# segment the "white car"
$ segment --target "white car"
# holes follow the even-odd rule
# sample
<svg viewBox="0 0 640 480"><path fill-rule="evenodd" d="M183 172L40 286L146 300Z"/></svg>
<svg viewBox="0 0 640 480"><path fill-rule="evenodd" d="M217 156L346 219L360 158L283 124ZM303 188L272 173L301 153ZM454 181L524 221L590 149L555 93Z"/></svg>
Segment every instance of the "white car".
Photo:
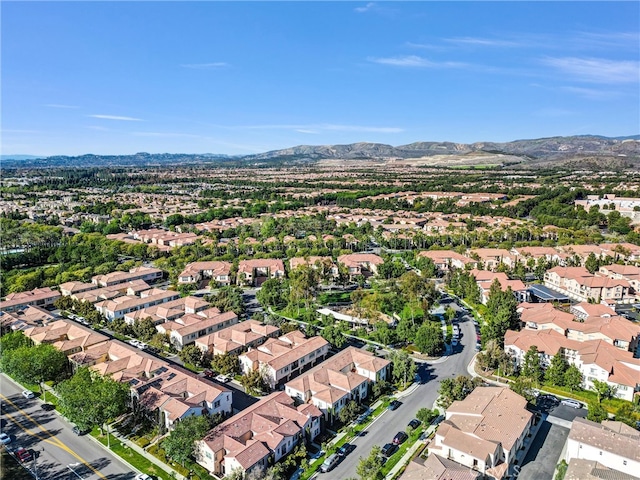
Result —
<svg viewBox="0 0 640 480"><path fill-rule="evenodd" d="M577 409L582 408L582 403L578 401L571 399L565 399L561 401L561 404L570 407Z"/></svg>
<svg viewBox="0 0 640 480"><path fill-rule="evenodd" d="M226 383L230 381L231 379L230 377L220 374L222 375L218 375L214 378L218 381L222 383Z"/></svg>
<svg viewBox="0 0 640 480"><path fill-rule="evenodd" d="M152 477L144 473L138 473L134 478L134 480L153 480Z"/></svg>
<svg viewBox="0 0 640 480"><path fill-rule="evenodd" d="M127 343L133 346L139 347L137 346L141 343L137 340L135 339L131 339L127 341Z"/></svg>
<svg viewBox="0 0 640 480"><path fill-rule="evenodd" d="M22 394L25 398L29 399L33 399L35 396L35 395L32 391L28 390L26 390L22 392Z"/></svg>
<svg viewBox="0 0 640 480"><path fill-rule="evenodd" d="M0 433L0 443L4 444L5 445L11 443L11 439L10 436L5 433Z"/></svg>

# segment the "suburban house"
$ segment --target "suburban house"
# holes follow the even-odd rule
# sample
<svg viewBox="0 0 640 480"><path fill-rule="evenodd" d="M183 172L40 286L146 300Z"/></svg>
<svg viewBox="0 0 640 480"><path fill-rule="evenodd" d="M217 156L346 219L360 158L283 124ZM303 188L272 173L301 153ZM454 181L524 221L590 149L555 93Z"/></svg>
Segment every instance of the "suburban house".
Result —
<svg viewBox="0 0 640 480"><path fill-rule="evenodd" d="M74 281L61 283L58 288L60 292L63 296L70 296L74 294L96 289L98 288L98 285L94 283L89 283Z"/></svg>
<svg viewBox="0 0 640 480"><path fill-rule="evenodd" d="M11 293L6 296L4 301L0 301L0 312L15 312L23 309L29 306L35 306L44 308L52 306L55 301L61 296L60 292L53 290L48 287L43 287L41 288L37 288L30 291Z"/></svg>
<svg viewBox="0 0 640 480"><path fill-rule="evenodd" d="M97 275L92 278L92 283L103 287L107 287L135 280L142 280L146 282L153 282L163 277L163 272L159 269L148 267L136 267L127 272L120 272L118 271L103 275Z"/></svg>
<svg viewBox="0 0 640 480"><path fill-rule="evenodd" d="M340 255L337 259L338 263L345 265L348 269L350 276L362 275L368 272L373 275L377 274L377 267L385 262L380 256L369 253L354 253L350 254Z"/></svg>
<svg viewBox="0 0 640 480"><path fill-rule="evenodd" d="M151 318L156 324L177 319L187 314L194 314L210 308L209 303L197 297L191 296L179 298L178 299L133 311L124 315L124 319L128 324L132 324L140 320Z"/></svg>
<svg viewBox="0 0 640 480"><path fill-rule="evenodd" d="M7 312L0 312L0 324L4 330L8 328L12 330L24 330L31 327L39 327L47 325L57 320L58 318L42 308L33 306L28 306L25 309L11 313Z"/></svg>
<svg viewBox="0 0 640 480"><path fill-rule="evenodd" d="M544 286L560 292L575 300L582 302L594 301L599 303L604 301L618 303L633 303L636 299L635 292L629 281L619 278L611 278L607 276L591 274L585 267L562 267L558 266L547 271L544 275Z"/></svg>
<svg viewBox="0 0 640 480"><path fill-rule="evenodd" d="M158 324L156 328L159 332L169 334L169 340L172 345L180 351L186 346L195 342L199 339L234 324L238 323L238 316L232 311L220 313L218 309L212 308L200 312L185 315L175 320Z"/></svg>
<svg viewBox="0 0 640 480"><path fill-rule="evenodd" d="M418 257L422 257L431 259L439 271L446 272L453 268L464 270L467 266L471 267L475 267L477 262L470 258L451 250L431 250L427 251L422 251L418 253Z"/></svg>
<svg viewBox="0 0 640 480"><path fill-rule="evenodd" d="M140 297L134 296L122 296L111 299L98 302L94 305L97 311L106 317L107 320L111 321L115 319L122 318L129 313L163 303L166 303L180 298L179 292L153 288L140 293Z"/></svg>
<svg viewBox="0 0 640 480"><path fill-rule="evenodd" d="M481 303L486 305L488 301L491 286L496 279L499 283L502 291L506 291L510 288L518 301L523 302L528 300L528 290L524 283L520 280L510 280L504 272L494 272L487 270L482 270L472 269L469 274L473 275L480 290Z"/></svg>
<svg viewBox="0 0 640 480"><path fill-rule="evenodd" d="M517 365L521 364L527 351L535 345L539 353L543 367L549 365L553 356L560 351L570 365L574 365L580 370L583 380L583 388L590 389L593 385L593 379L605 382L616 388L616 397L631 401L640 389L640 358L634 358L634 353L618 348L604 340L598 339L581 341L569 339L555 329L533 330L526 328L518 332L509 330L505 333L504 350L511 355Z"/></svg>
<svg viewBox="0 0 640 480"><path fill-rule="evenodd" d="M599 478L627 478L620 474L638 475L640 471L640 432L621 422L613 421L604 421L600 424L577 416L572 424L567 441L564 460L569 463L570 469L575 460L596 462L606 468L615 470L606 477ZM582 462L576 462L575 468L580 466Z"/></svg>
<svg viewBox="0 0 640 480"><path fill-rule="evenodd" d="M338 275L338 269L331 257L313 256L307 257L294 257L289 260L289 266L290 272L301 266L308 266L315 269L322 268L322 269L331 273L331 275L336 276Z"/></svg>
<svg viewBox="0 0 640 480"><path fill-rule="evenodd" d="M197 283L204 279L209 279L219 285L229 285L231 280L230 273L232 264L230 262L220 261L207 261L203 262L197 262L189 263L178 277L178 284L188 284Z"/></svg>
<svg viewBox="0 0 640 480"><path fill-rule="evenodd" d="M477 387L463 400L454 402L446 411L444 421L440 423L434 438L428 446L430 453L456 462L478 472L491 479L499 480L512 473L518 449L523 446L526 437L533 423L533 415L526 408L527 400L506 387Z"/></svg>
<svg viewBox="0 0 640 480"><path fill-rule="evenodd" d="M480 480L482 475L477 471L448 459L432 453L425 459L418 455L409 463L400 477L399 480L476 480Z"/></svg>
<svg viewBox="0 0 640 480"><path fill-rule="evenodd" d="M353 347L348 347L310 370L285 384L285 393L303 403L310 403L318 407L327 419L336 414L351 400L358 401L368 396L370 386L379 381L390 379L390 361L377 357L370 352Z"/></svg>
<svg viewBox="0 0 640 480"><path fill-rule="evenodd" d="M263 344L251 349L246 353L239 356L240 366L244 374L257 370L262 372L270 388L274 389L320 362L326 357L329 351L329 343L321 336L306 338L302 332L296 330L277 338L270 338Z"/></svg>
<svg viewBox="0 0 640 480"><path fill-rule="evenodd" d="M251 347L255 347L265 342L268 338L277 336L280 332L279 328L271 325L267 325L254 320L247 320L221 329L211 334L199 338L195 341L195 345L205 353L209 353L214 355L227 354L238 354Z"/></svg>
<svg viewBox="0 0 640 480"><path fill-rule="evenodd" d="M59 350L67 355L71 355L85 350L93 346L105 343L110 339L107 336L97 332L91 328L85 327L63 319L40 326L27 328L23 331L24 335L32 340L36 344L51 344Z"/></svg>
<svg viewBox="0 0 640 480"><path fill-rule="evenodd" d="M265 280L275 278L284 278L285 274L284 264L281 259L254 259L250 260L241 260L238 266L237 281L238 285L260 286Z"/></svg>
<svg viewBox="0 0 640 480"><path fill-rule="evenodd" d="M483 265L485 270L493 270L497 269L499 265L503 263L508 266L511 266L515 263L512 255L507 249L489 248L479 248L470 250L469 257L476 259Z"/></svg>
<svg viewBox="0 0 640 480"><path fill-rule="evenodd" d="M196 461L214 475L221 477L238 472L246 474L257 468L267 468L277 462L289 453L299 444L314 440L320 432L320 424L321 412L312 405L304 404L296 407L293 399L283 392L274 392L215 427L201 440L197 442L196 452Z"/></svg>

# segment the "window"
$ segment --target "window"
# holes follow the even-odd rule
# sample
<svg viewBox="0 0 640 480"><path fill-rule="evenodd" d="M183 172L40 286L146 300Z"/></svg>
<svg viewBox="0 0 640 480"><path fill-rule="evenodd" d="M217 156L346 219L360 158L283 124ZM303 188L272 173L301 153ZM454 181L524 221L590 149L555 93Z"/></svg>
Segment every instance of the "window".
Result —
<svg viewBox="0 0 640 480"><path fill-rule="evenodd" d="M206 452L205 453L206 458L211 459L212 459L212 456L210 452L208 451Z"/></svg>
<svg viewBox="0 0 640 480"><path fill-rule="evenodd" d="M623 465L626 466L627 464L627 460L623 460Z"/></svg>
<svg viewBox="0 0 640 480"><path fill-rule="evenodd" d="M214 408L219 408L220 406L220 402L221 404L220 400L218 400L214 402Z"/></svg>

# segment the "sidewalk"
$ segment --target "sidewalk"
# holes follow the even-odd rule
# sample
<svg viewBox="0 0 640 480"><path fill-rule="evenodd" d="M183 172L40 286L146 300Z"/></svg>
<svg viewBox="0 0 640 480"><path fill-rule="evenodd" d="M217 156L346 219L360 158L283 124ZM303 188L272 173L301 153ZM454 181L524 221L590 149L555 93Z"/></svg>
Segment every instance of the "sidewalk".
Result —
<svg viewBox="0 0 640 480"><path fill-rule="evenodd" d="M394 466L385 477L386 480L390 480L394 478L411 460L415 454L418 449L425 445L429 442L428 438L436 429L438 425L434 423L429 426L423 433L424 440L419 439L407 450L403 456Z"/></svg>

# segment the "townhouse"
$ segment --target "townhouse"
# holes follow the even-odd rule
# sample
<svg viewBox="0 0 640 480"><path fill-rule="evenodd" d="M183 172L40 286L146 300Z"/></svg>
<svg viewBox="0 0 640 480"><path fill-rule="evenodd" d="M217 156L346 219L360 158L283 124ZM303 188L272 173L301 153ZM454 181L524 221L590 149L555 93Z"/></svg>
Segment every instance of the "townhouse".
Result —
<svg viewBox="0 0 640 480"><path fill-rule="evenodd" d="M124 321L131 325L137 321L149 318L156 324L177 319L187 314L194 314L209 309L210 307L209 303L197 297L191 296L187 296L152 306L133 311L124 315Z"/></svg>
<svg viewBox="0 0 640 480"><path fill-rule="evenodd" d="M264 379L272 390L312 367L325 359L329 351L329 343L321 336L306 338L302 332L296 330L277 338L270 338L263 344L251 349L246 353L239 356L240 367L244 374L257 370L263 373Z"/></svg>
<svg viewBox="0 0 640 480"><path fill-rule="evenodd" d="M29 338L36 344L51 344L58 349L67 355L71 355L85 350L93 346L102 344L108 341L109 337L99 333L90 328L84 327L68 321L61 319L42 326L37 326L26 328L23 332L25 336Z"/></svg>
<svg viewBox="0 0 640 480"><path fill-rule="evenodd" d="M279 461L293 450L298 444L313 441L320 432L320 424L321 412L312 405L304 404L296 407L293 399L283 392L274 392L214 428L201 440L196 443L196 461L213 475L220 477L238 473L245 475L259 468L265 469Z"/></svg>
<svg viewBox="0 0 640 480"><path fill-rule="evenodd" d="M422 251L418 253L418 257L428 258L432 260L438 270L442 272L446 272L454 268L463 270L467 268L472 268L476 266L477 262L474 260L451 250L430 250L428 251Z"/></svg>
<svg viewBox="0 0 640 480"><path fill-rule="evenodd" d="M7 329L16 330L24 330L31 327L35 327L44 326L56 321L58 317L51 314L47 311L39 307L31 306L25 307L25 309L11 313L7 312L0 312L0 324L3 330Z"/></svg>
<svg viewBox="0 0 640 480"><path fill-rule="evenodd" d="M99 288L97 284L93 283L89 283L73 281L60 284L58 288L62 296L70 296L75 294L92 290Z"/></svg>
<svg viewBox="0 0 640 480"><path fill-rule="evenodd" d="M493 270L497 269L499 265L503 263L508 266L512 266L514 262L512 255L508 250L495 248L479 248L470 250L469 257L477 259L482 264L486 270Z"/></svg>
<svg viewBox="0 0 640 480"><path fill-rule="evenodd" d="M284 278L285 274L284 264L281 259L254 259L250 260L241 260L238 265L237 282L238 285L260 286L266 279L280 278Z"/></svg>
<svg viewBox="0 0 640 480"><path fill-rule="evenodd" d="M187 284L198 283L204 279L208 279L222 286L228 285L232 282L230 275L232 263L223 261L208 261L204 262L194 262L187 264L184 270L178 275L178 284Z"/></svg>
<svg viewBox="0 0 640 480"><path fill-rule="evenodd" d="M597 303L603 302L618 303L634 303L637 299L634 288L627 280L592 274L584 267L567 267L557 266L547 271L544 276L544 285L566 295L570 298L579 302L595 301Z"/></svg>
<svg viewBox="0 0 640 480"><path fill-rule="evenodd" d="M273 326L264 324L254 320L247 320L221 329L214 333L198 338L194 344L204 352L214 355L229 354L238 354L251 347L256 347L262 344L269 338L276 337L280 332L280 328Z"/></svg>
<svg viewBox="0 0 640 480"><path fill-rule="evenodd" d="M600 473L597 478L622 478L631 480L637 477L640 471L640 432L621 422L604 420L601 424L582 418L578 417L573 420L567 440L564 459L570 465L566 472L573 478L588 479L594 468L599 469ZM583 473L579 476L578 471Z"/></svg>
<svg viewBox="0 0 640 480"><path fill-rule="evenodd" d="M97 275L91 278L93 283L102 287L107 287L135 280L142 280L146 282L153 282L162 278L163 274L162 270L149 267L136 267L127 272L113 272L103 275Z"/></svg>
<svg viewBox="0 0 640 480"><path fill-rule="evenodd" d="M53 306L54 302L61 296L60 292L53 290L48 287L43 287L28 291L8 294L3 301L0 301L0 312L17 312L29 306L35 306L45 308Z"/></svg>
<svg viewBox="0 0 640 480"><path fill-rule="evenodd" d="M501 479L514 472L517 451L524 445L524 441L533 423L533 415L526 408L527 400L506 387L477 387L463 401L456 401L446 410L444 421L440 423L434 438L428 446L430 454L435 454L443 458L454 461L482 474L489 479Z"/></svg>
<svg viewBox="0 0 640 480"><path fill-rule="evenodd" d="M140 293L140 297L126 295L95 303L95 307L107 320L111 321L115 319L123 318L126 314L156 305L176 300L181 296L178 292L154 288Z"/></svg>
<svg viewBox="0 0 640 480"><path fill-rule="evenodd" d="M313 404L320 409L327 420L336 415L351 400L358 401L368 396L370 386L377 382L390 379L390 361L377 357L371 353L354 347L348 347L310 370L285 384L285 393L301 402Z"/></svg>
<svg viewBox="0 0 640 480"><path fill-rule="evenodd" d="M494 272L487 270L480 270L474 269L469 272L476 280L476 282L480 290L480 295L481 303L486 305L488 301L491 287L494 281L498 281L502 291L506 291L510 288L518 301L523 302L529 300L529 293L524 283L520 280L510 280L504 272Z"/></svg>
<svg viewBox="0 0 640 480"><path fill-rule="evenodd" d="M368 253L354 253L352 254L345 254L338 257L337 262L344 265L348 268L349 276L363 275L368 274L373 275L377 274L377 267L385 262L380 256Z"/></svg>
<svg viewBox="0 0 640 480"><path fill-rule="evenodd" d="M619 398L632 401L640 389L640 359L634 357L633 352L621 349L602 339L596 339L581 341L570 339L552 328L541 330L531 330L526 328L518 332L509 330L505 334L504 347L506 352L511 355L517 365L522 364L526 352L535 345L539 353L542 366L546 368L550 363L553 356L559 352L563 355L568 364L576 366L581 371L583 388L588 389L593 388L593 380L605 382L615 388L615 395Z"/></svg>
<svg viewBox="0 0 640 480"><path fill-rule="evenodd" d="M225 328L238 323L238 317L232 310L221 314L217 308L212 308L198 312L185 315L175 320L165 322L157 325L156 329L161 333L169 335L169 341L176 349L181 350L186 346L194 343L199 339Z"/></svg>
<svg viewBox="0 0 640 480"><path fill-rule="evenodd" d="M330 272L334 276L338 276L338 269L331 257L315 256L311 256L307 257L294 257L289 260L289 270L292 271L301 266L308 266L312 268Z"/></svg>

